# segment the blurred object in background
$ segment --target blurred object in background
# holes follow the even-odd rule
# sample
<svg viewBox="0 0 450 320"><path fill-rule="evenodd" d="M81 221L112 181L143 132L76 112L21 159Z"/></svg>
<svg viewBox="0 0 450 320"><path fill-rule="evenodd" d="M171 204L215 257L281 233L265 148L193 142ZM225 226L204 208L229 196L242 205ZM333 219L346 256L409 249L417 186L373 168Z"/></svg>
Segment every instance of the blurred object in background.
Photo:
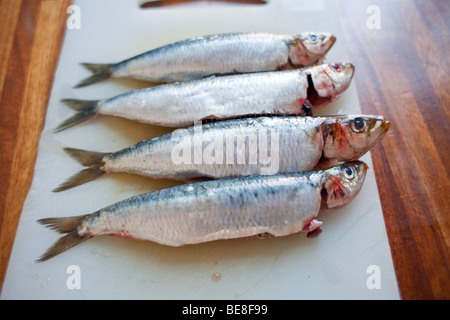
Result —
<svg viewBox="0 0 450 320"><path fill-rule="evenodd" d="M232 2L238 4L249 4L262 5L267 4L268 0L140 0L138 5L142 8L150 8L167 6L184 4L189 3L210 3L217 2L228 3Z"/></svg>

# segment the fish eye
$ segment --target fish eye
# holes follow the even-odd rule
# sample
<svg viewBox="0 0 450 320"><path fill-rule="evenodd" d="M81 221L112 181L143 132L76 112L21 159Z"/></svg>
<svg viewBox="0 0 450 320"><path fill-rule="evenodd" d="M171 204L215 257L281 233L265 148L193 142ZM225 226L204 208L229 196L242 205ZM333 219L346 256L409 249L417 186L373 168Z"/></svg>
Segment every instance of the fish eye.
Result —
<svg viewBox="0 0 450 320"><path fill-rule="evenodd" d="M344 164L340 166L345 178L349 180L350 180L354 179L355 175L355 173L354 168L345 164Z"/></svg>
<svg viewBox="0 0 450 320"><path fill-rule="evenodd" d="M364 119L360 117L357 117L351 121L350 126L351 130L356 133L360 133L364 132L366 127L366 123Z"/></svg>
<svg viewBox="0 0 450 320"><path fill-rule="evenodd" d="M340 64L336 63L332 63L334 64L330 64L330 66L334 71L339 72L341 71L341 67Z"/></svg>
<svg viewBox="0 0 450 320"><path fill-rule="evenodd" d="M313 41L313 43L317 42L318 38L316 34L310 34L309 37L312 43Z"/></svg>

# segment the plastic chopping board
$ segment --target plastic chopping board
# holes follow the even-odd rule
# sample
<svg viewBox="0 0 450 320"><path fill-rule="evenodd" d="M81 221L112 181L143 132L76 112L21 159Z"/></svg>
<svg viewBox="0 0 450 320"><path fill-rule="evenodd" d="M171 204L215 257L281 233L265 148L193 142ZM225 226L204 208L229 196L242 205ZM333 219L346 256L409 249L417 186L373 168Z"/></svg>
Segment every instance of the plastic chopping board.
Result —
<svg viewBox="0 0 450 320"><path fill-rule="evenodd" d="M163 180L158 181L132 175L120 174L106 176L65 192L53 193L52 189L83 168L62 151L63 146L98 151L115 151L173 130L111 117L102 117L59 133L52 132L56 126L74 113L59 101L65 98L94 100L106 98L149 85L135 80L108 81L75 90L74 85L89 75L79 62L115 62L172 42L196 36L229 32L262 32L293 34L305 31L325 31L334 33L338 40L326 57L326 62L350 62L334 1L272 0L266 5L254 5L205 2L159 8L140 9L137 0L81 0L74 3L79 10L79 27L67 30L49 102L45 125L40 141L34 179L22 212L2 292L1 299L398 299L399 295L374 174L371 169L360 193L352 203L337 211L320 213L318 219L323 221L323 231L317 238L309 239L303 234L267 239L254 238L220 241L174 248L153 243L106 236L94 238L44 263L34 262L60 235L36 222L40 218L55 216L70 216L90 213L130 196L179 184L175 182ZM333 114L361 113L354 82L341 98L320 110L320 115ZM370 154L363 157L371 168ZM358 80L356 67L354 81Z"/></svg>

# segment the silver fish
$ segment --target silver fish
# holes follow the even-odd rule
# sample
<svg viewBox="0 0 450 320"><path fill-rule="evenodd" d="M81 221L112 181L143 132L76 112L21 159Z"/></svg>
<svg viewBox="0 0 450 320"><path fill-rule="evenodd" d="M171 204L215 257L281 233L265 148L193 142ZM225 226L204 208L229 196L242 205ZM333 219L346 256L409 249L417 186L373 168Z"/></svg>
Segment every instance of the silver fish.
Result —
<svg viewBox="0 0 450 320"><path fill-rule="evenodd" d="M187 128L182 128L156 138L140 142L133 146L116 152L109 153L95 152L69 148L64 150L87 168L74 175L53 191L58 192L80 185L108 173L126 172L156 179L169 179L185 181L192 181L201 178L216 179L225 177L309 171L317 167L320 161L320 167L358 159L369 150L383 137L390 127L390 123L381 116L356 115L321 117L266 117L235 119L197 125Z"/></svg>
<svg viewBox="0 0 450 320"><path fill-rule="evenodd" d="M225 119L256 115L309 115L308 107L319 107L336 100L349 86L354 73L354 66L349 63L333 63L292 70L256 73L218 77L211 77L204 79L164 85L132 91L108 99L97 101L89 101L66 99L62 101L78 112L58 126L54 131L60 131L85 121L97 115L105 115L116 116L150 124L168 127L185 127L191 125L196 121L207 119Z"/></svg>
<svg viewBox="0 0 450 320"><path fill-rule="evenodd" d="M274 236L284 236L301 232L307 233L309 237L317 236L321 231L322 222L315 220L321 208L330 209L339 208L351 202L361 189L366 175L367 166L364 162L356 161L323 170L304 173L283 174L268 176L253 176L209 181L173 187L141 195L119 202L90 214L72 217L40 219L40 223L66 235L61 238L40 257L39 261L44 261L84 241L96 236L108 234L128 238L153 241L167 246L179 246L216 240L246 237L262 234L270 234Z"/></svg>
<svg viewBox="0 0 450 320"><path fill-rule="evenodd" d="M81 87L110 78L133 78L158 83L163 83L192 80L214 75L280 70L294 66L300 67L310 65L322 58L329 50L337 39L329 33L317 33L309 32L296 35L277 35L265 33L238 33L222 34L198 37L177 42L160 47L117 63L109 64L101 64L83 63L85 67L94 73L92 76L80 82L76 87Z"/></svg>

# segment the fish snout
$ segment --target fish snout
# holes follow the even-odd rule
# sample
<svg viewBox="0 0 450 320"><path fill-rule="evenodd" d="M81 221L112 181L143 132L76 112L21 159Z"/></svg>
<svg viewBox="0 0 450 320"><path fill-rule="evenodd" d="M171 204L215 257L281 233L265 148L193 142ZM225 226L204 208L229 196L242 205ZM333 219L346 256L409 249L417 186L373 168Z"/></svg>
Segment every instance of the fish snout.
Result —
<svg viewBox="0 0 450 320"><path fill-rule="evenodd" d="M317 50L316 54L320 54L323 55L327 53L331 48L334 44L336 42L336 38L332 33L326 32L320 32L316 34L313 34L315 33L310 34L310 41L313 35L312 44L316 44L315 49Z"/></svg>
<svg viewBox="0 0 450 320"><path fill-rule="evenodd" d="M365 116L354 118L350 123L350 127L353 134L351 138L349 138L349 142L353 151L355 152L355 156L360 157L364 154L372 149L377 143L383 139L390 127L391 123L382 116ZM360 124L362 120L365 124Z"/></svg>
<svg viewBox="0 0 450 320"><path fill-rule="evenodd" d="M381 125L385 132L386 133L387 133L391 126L391 124L388 120L384 119L383 118L382 123Z"/></svg>
<svg viewBox="0 0 450 320"><path fill-rule="evenodd" d="M322 36L323 38L321 46L322 48L321 52L324 54L326 54L333 46L337 39L334 35L330 34L325 34L325 32Z"/></svg>
<svg viewBox="0 0 450 320"><path fill-rule="evenodd" d="M368 124L370 125L369 130L369 136L372 136L373 143L375 143L382 139L386 133L387 133L391 126L391 125L390 121L389 121L382 116L378 116L377 118L376 116L374 123L372 124Z"/></svg>
<svg viewBox="0 0 450 320"><path fill-rule="evenodd" d="M365 175L368 169L369 169L368 165L365 162L357 160L352 162L356 172L356 175L360 177L361 175Z"/></svg>
<svg viewBox="0 0 450 320"><path fill-rule="evenodd" d="M351 63L341 63L341 69L343 73L344 73L347 78L351 79L353 77L355 69L354 65Z"/></svg>

